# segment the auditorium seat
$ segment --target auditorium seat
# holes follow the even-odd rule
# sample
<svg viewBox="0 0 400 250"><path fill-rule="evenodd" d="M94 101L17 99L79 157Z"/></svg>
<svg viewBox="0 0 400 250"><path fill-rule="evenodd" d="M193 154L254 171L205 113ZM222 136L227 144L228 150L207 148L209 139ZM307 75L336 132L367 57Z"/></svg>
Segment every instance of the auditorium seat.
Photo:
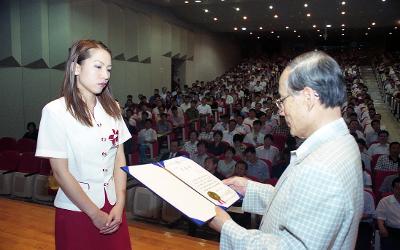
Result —
<svg viewBox="0 0 400 250"><path fill-rule="evenodd" d="M273 145L276 146L281 152L284 149L287 137L284 135L278 134L274 134L273 137Z"/></svg>
<svg viewBox="0 0 400 250"><path fill-rule="evenodd" d="M382 154L374 154L376 155L372 155L371 158L371 171L374 172L375 167L379 158Z"/></svg>
<svg viewBox="0 0 400 250"><path fill-rule="evenodd" d="M398 174L398 172L396 171L386 171L376 170L374 171L373 182L373 189L376 197L379 199L381 194L380 194L379 190L384 180L387 176Z"/></svg>
<svg viewBox="0 0 400 250"><path fill-rule="evenodd" d="M11 190L13 177L16 170L17 170L20 158L19 152L15 151L4 151L0 153L0 194L8 195L11 194Z"/></svg>
<svg viewBox="0 0 400 250"><path fill-rule="evenodd" d="M14 174L13 177L11 195L22 198L32 198L35 175L39 173L40 169L40 159L34 156L34 152L26 152L21 155L17 170Z"/></svg>
<svg viewBox="0 0 400 250"><path fill-rule="evenodd" d="M40 167L39 174L35 175L34 183L33 188L33 192L32 197L33 201L40 202L51 202L54 198L54 194L50 194L49 192L49 188L48 179L51 174L51 167L48 159L41 159L40 162Z"/></svg>
<svg viewBox="0 0 400 250"><path fill-rule="evenodd" d="M7 151L13 151L17 150L17 142L15 138L9 137L2 137L4 138L0 138L0 152Z"/></svg>
<svg viewBox="0 0 400 250"><path fill-rule="evenodd" d="M16 144L17 149L20 153L27 152L35 152L36 150L36 141L31 139L23 138L22 138L18 140Z"/></svg>
<svg viewBox="0 0 400 250"><path fill-rule="evenodd" d="M145 187L138 186L135 191L132 204L132 209L131 209L133 218L138 217L149 219L154 219L158 220L160 217L162 200L154 193L147 188Z"/></svg>

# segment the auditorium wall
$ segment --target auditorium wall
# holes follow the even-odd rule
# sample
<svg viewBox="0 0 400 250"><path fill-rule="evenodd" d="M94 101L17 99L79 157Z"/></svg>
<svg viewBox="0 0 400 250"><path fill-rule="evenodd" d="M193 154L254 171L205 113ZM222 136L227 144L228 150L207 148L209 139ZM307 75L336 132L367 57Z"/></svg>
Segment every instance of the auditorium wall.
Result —
<svg viewBox="0 0 400 250"><path fill-rule="evenodd" d="M73 41L84 38L99 39L109 46L113 53L111 84L115 98L124 102L127 94L132 94L136 97L140 93L150 96L154 88L169 87L171 80L171 58L184 59L185 83L190 84L196 80L210 80L223 73L240 59L239 48L233 41L185 24L170 14L164 14L154 7L118 0L109 1L93 0L2 0L0 4L0 80L1 87L0 96L0 136L13 136L19 138L24 132L27 121L33 121L39 124L42 107L48 102L57 97L63 77L63 69L69 47Z"/></svg>

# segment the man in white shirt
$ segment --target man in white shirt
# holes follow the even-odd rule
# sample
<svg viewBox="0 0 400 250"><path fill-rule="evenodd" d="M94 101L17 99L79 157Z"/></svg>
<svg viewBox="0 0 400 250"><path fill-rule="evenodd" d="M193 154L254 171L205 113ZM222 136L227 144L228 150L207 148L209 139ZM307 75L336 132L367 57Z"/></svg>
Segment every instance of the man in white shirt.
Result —
<svg viewBox="0 0 400 250"><path fill-rule="evenodd" d="M190 108L190 98L189 96L185 96L184 98L184 102L180 105L180 107L184 114L186 111L186 110Z"/></svg>
<svg viewBox="0 0 400 250"><path fill-rule="evenodd" d="M262 159L269 160L272 164L272 166L276 165L279 159L279 149L276 147L272 145L273 141L273 136L270 134L266 134L264 137L264 145L257 148L256 149L256 153L257 157Z"/></svg>
<svg viewBox="0 0 400 250"><path fill-rule="evenodd" d="M236 130L237 132L244 135L250 133L251 131L251 127L248 125L243 124L244 120L244 117L242 115L238 115L237 117L236 115L236 123L237 121Z"/></svg>
<svg viewBox="0 0 400 250"><path fill-rule="evenodd" d="M381 250L389 250L400 249L400 177L398 177L392 181L393 195L388 196L383 198L379 203L376 210L377 214L377 219L379 231L381 238Z"/></svg>
<svg viewBox="0 0 400 250"><path fill-rule="evenodd" d="M202 97L201 103L197 108L197 109L199 112L199 114L204 116L208 115L212 115L212 111L210 106L211 105L207 104L208 99L205 96L203 99Z"/></svg>
<svg viewBox="0 0 400 250"><path fill-rule="evenodd" d="M223 136L222 141L224 141L228 143L232 146L233 146L233 136L239 133L236 130L236 120L232 119L229 122L228 127L227 129L223 131Z"/></svg>
<svg viewBox="0 0 400 250"><path fill-rule="evenodd" d="M243 141L244 143L248 143L251 144L256 147L261 146L264 142L264 136L265 136L261 131L261 123L259 120L255 120L257 121L254 121L253 128L252 132L246 135Z"/></svg>
<svg viewBox="0 0 400 250"><path fill-rule="evenodd" d="M370 145L378 140L378 132L379 132L381 128L380 127L380 121L378 120L372 120L371 125L371 129L368 130L370 131L366 131L366 142L369 146Z"/></svg>
<svg viewBox="0 0 400 250"><path fill-rule="evenodd" d="M145 124L145 128L139 131L138 136L139 143L140 161L141 163L145 163L146 155L145 153L147 149L153 150L152 149L152 144L156 142L157 140L157 134L155 130L151 128L152 124L152 120L150 119L146 119Z"/></svg>
<svg viewBox="0 0 400 250"><path fill-rule="evenodd" d="M243 123L249 125L252 129L254 121L258 120L256 116L256 112L255 109L250 109L248 114L250 115L244 119Z"/></svg>
<svg viewBox="0 0 400 250"><path fill-rule="evenodd" d="M378 143L375 143L370 146L368 150L368 154L372 157L374 155L379 154L383 154L388 155L389 153L389 147L388 140L389 134L387 131L383 130L381 130L378 134Z"/></svg>

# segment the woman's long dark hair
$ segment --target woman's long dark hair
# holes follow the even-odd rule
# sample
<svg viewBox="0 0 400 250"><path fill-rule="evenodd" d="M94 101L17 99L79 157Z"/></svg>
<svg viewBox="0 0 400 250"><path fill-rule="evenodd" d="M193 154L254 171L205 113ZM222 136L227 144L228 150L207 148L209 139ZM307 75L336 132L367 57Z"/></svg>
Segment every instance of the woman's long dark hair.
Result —
<svg viewBox="0 0 400 250"><path fill-rule="evenodd" d="M90 127L93 126L91 115L90 111L86 103L85 103L77 86L75 71L75 66L91 56L89 50L95 48L105 49L111 56L111 52L102 42L93 40L80 40L75 42L70 49L65 71L63 84L62 86L60 95L65 98L67 109L72 115L77 120L83 124ZM108 84L97 97L98 100L108 115L109 115L115 119L119 119L122 117L120 107L114 99L112 95Z"/></svg>

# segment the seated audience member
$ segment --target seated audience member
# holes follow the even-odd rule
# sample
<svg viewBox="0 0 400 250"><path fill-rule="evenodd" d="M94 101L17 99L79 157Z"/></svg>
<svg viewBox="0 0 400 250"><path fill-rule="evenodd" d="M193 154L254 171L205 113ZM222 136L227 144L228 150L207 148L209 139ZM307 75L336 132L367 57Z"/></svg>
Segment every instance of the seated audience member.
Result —
<svg viewBox="0 0 400 250"><path fill-rule="evenodd" d="M170 132L172 131L172 127L170 122L167 119L167 115L166 113L162 113L161 112L159 121L157 123L157 132L161 134Z"/></svg>
<svg viewBox="0 0 400 250"><path fill-rule="evenodd" d="M225 152L223 159L219 160L218 165L217 171L225 178L232 176L236 162L237 161L233 160L233 157L235 154L236 153L234 148L232 147L228 147Z"/></svg>
<svg viewBox="0 0 400 250"><path fill-rule="evenodd" d="M219 162L218 158L217 158L213 156L210 156L206 158L204 162L204 168L219 179L222 180L224 179L224 176L220 174L217 170L218 160Z"/></svg>
<svg viewBox="0 0 400 250"><path fill-rule="evenodd" d="M208 103L207 105L208 99L209 98L205 97L201 100L201 104L198 106L197 107L198 113L199 111L200 116L205 116L212 115L212 110L210 105Z"/></svg>
<svg viewBox="0 0 400 250"><path fill-rule="evenodd" d="M216 123L212 129L214 131L219 130L221 131L225 131L228 127L229 116L227 115L221 115L221 121Z"/></svg>
<svg viewBox="0 0 400 250"><path fill-rule="evenodd" d="M201 127L201 133L199 135L199 140L204 140L208 142L211 142L213 139L213 132L214 134L213 130L212 132L213 124L212 122L208 122L206 125Z"/></svg>
<svg viewBox="0 0 400 250"><path fill-rule="evenodd" d="M248 166L246 162L242 160L241 160L237 162L236 161L234 172L232 175L233 176L246 177L247 169L248 171Z"/></svg>
<svg viewBox="0 0 400 250"><path fill-rule="evenodd" d="M161 161L174 158L175 157L182 156L182 155L179 151L179 145L177 140L172 140L170 143L170 151L165 153L161 156L160 161Z"/></svg>
<svg viewBox="0 0 400 250"><path fill-rule="evenodd" d="M184 119L183 115L180 115L176 106L175 106L171 108L171 112L172 114L170 116L170 120L172 124L175 129L178 128L182 128L184 125Z"/></svg>
<svg viewBox="0 0 400 250"><path fill-rule="evenodd" d="M273 141L273 136L270 134L266 134L264 137L264 145L260 146L261 147L256 148L256 153L257 157L262 159L269 160L272 164L273 167L276 163L277 164L279 157L279 149L276 147L272 145Z"/></svg>
<svg viewBox="0 0 400 250"><path fill-rule="evenodd" d="M246 143L251 144L256 147L263 145L265 135L261 132L261 122L258 120L256 120L253 124L253 128L251 133L247 134L244 138L243 142Z"/></svg>
<svg viewBox="0 0 400 250"><path fill-rule="evenodd" d="M378 159L377 163L375 167L375 170L386 171L399 171L400 169L399 157L400 151L400 143L398 142L391 142L389 148L389 155L381 155Z"/></svg>
<svg viewBox="0 0 400 250"><path fill-rule="evenodd" d="M245 118L243 122L243 124L246 124L249 125L252 129L254 121L258 120L256 116L256 112L255 109L250 109L248 115L249 116Z"/></svg>
<svg viewBox="0 0 400 250"><path fill-rule="evenodd" d="M148 121L149 117L148 113L144 111L145 112L139 112L141 113L140 118L136 118L134 119L138 120L137 125L137 130L139 131L145 128L145 124L147 119Z"/></svg>
<svg viewBox="0 0 400 250"><path fill-rule="evenodd" d="M270 178L269 168L265 162L257 158L255 148L251 146L244 151L244 153L248 167L248 169L246 175L257 180L257 181L264 182L268 179Z"/></svg>
<svg viewBox="0 0 400 250"><path fill-rule="evenodd" d="M183 112L186 113L187 110L191 107L190 100L190 96L186 95L185 94L183 103L181 103L180 107Z"/></svg>
<svg viewBox="0 0 400 250"><path fill-rule="evenodd" d="M235 134L233 137L233 149L234 147L236 154L234 155L242 159L243 157L243 153L246 148L246 145L243 144L243 140L244 136L240 134Z"/></svg>
<svg viewBox="0 0 400 250"><path fill-rule="evenodd" d="M206 142L204 141L199 141L197 144L197 148L196 152L192 155L190 155L190 159L192 160L201 166L204 166L204 163L205 159L209 156L207 155Z"/></svg>
<svg viewBox="0 0 400 250"><path fill-rule="evenodd" d="M371 128L370 130L365 132L366 136L366 143L369 145L378 141L378 134L381 129L380 126L380 121L378 120L372 120L371 124Z"/></svg>
<svg viewBox="0 0 400 250"><path fill-rule="evenodd" d="M273 166L271 176L271 178L275 178L279 179L280 177L286 169L290 162L290 150L287 148L285 148L280 154L280 158L277 163L277 164Z"/></svg>
<svg viewBox="0 0 400 250"><path fill-rule="evenodd" d="M393 194L388 196L381 199L377 207L376 211L376 215L378 227L381 238L381 249L384 250L391 249L389 250L400 249L400 177L393 179L392 186L393 190Z"/></svg>
<svg viewBox="0 0 400 250"><path fill-rule="evenodd" d="M366 142L362 139L357 139L356 141L358 145L360 151L361 159L365 166L365 169L369 171L371 171L371 164L370 166L371 160L371 156L368 154Z"/></svg>
<svg viewBox="0 0 400 250"><path fill-rule="evenodd" d="M195 100L193 100L190 102L190 106L187 110L186 108L185 114L186 114L189 121L191 121L199 118L199 112L196 107L197 103Z"/></svg>
<svg viewBox="0 0 400 250"><path fill-rule="evenodd" d="M280 135L289 136L290 134L290 129L287 124L284 116L279 116L279 122L278 126L274 127L271 132L271 134L276 135Z"/></svg>
<svg viewBox="0 0 400 250"><path fill-rule="evenodd" d="M237 122L235 130L239 133L244 135L249 133L251 132L251 128L250 125L244 124L243 123L244 119L243 115L237 115L236 118L236 122Z"/></svg>
<svg viewBox="0 0 400 250"><path fill-rule="evenodd" d="M372 191L372 182L371 175L366 171L364 162L361 161L362 164L363 176L364 189L371 191Z"/></svg>
<svg viewBox="0 0 400 250"><path fill-rule="evenodd" d="M38 129L36 128L36 124L33 122L29 122L27 125L27 131L23 136L23 138L35 140L36 142L38 135Z"/></svg>
<svg viewBox="0 0 400 250"><path fill-rule="evenodd" d="M138 136L139 147L140 157L140 163L145 163L146 155L145 153L147 149L151 150L152 144L156 142L157 140L157 134L155 130L151 128L152 124L152 121L148 118L145 122L145 128L139 131Z"/></svg>
<svg viewBox="0 0 400 250"><path fill-rule="evenodd" d="M362 139L365 140L364 133L359 130L360 126L358 121L356 120L351 120L348 126L350 133L354 133L356 134L358 139Z"/></svg>
<svg viewBox="0 0 400 250"><path fill-rule="evenodd" d="M194 153L195 153L197 149L198 137L198 133L195 131L191 131L189 135L189 141L185 142L183 148L183 150L189 153L191 157Z"/></svg>
<svg viewBox="0 0 400 250"><path fill-rule="evenodd" d="M223 131L223 137L222 141L226 142L227 143L232 146L233 146L233 138L238 132L236 130L236 120L232 119L231 119L228 124L228 125L227 129Z"/></svg>
<svg viewBox="0 0 400 250"><path fill-rule="evenodd" d="M371 245L373 234L374 229L373 228L373 218L375 214L375 204L374 199L371 193L367 191L364 190L364 205L362 218L359 224L358 236L357 238L355 250L364 250L371 249L372 245Z"/></svg>
<svg viewBox="0 0 400 250"><path fill-rule="evenodd" d="M373 155L380 154L389 154L389 146L388 141L389 133L385 130L381 130L378 134L378 142L371 145L370 146L368 150L369 155L372 157Z"/></svg>
<svg viewBox="0 0 400 250"><path fill-rule="evenodd" d="M228 145L224 142L222 142L222 137L223 135L221 131L218 130L214 132L213 136L213 140L212 142L208 144L208 150L207 148L208 153L212 154L215 156L219 156L225 153L227 146Z"/></svg>

